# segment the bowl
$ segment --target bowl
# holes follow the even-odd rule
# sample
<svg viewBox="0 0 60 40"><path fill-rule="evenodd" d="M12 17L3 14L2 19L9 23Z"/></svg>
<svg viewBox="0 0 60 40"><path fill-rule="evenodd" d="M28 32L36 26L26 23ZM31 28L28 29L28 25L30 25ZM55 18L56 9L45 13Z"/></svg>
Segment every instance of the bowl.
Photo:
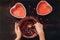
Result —
<svg viewBox="0 0 60 40"><path fill-rule="evenodd" d="M23 37L28 38L33 38L37 36L36 30L34 25L37 21L37 19L34 19L36 18L29 16L31 17L26 17L19 21L19 26L23 35Z"/></svg>

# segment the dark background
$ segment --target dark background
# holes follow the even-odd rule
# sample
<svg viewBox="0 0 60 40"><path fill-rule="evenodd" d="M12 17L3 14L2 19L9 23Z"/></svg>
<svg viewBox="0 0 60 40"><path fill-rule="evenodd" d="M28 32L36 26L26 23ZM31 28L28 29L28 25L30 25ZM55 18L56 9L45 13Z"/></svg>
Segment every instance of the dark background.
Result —
<svg viewBox="0 0 60 40"><path fill-rule="evenodd" d="M20 2L24 5L27 11L27 16L32 16L36 18L38 18L39 21L44 25L44 29L46 40L60 40L60 0L46 0L53 8L53 10L50 14L45 16L41 16L37 15L36 10L35 9L37 5L40 0L0 0L0 40L14 40L15 36L14 29L14 23L19 20L20 20L22 19L18 19L12 16L9 11L10 9L15 3ZM38 40L38 37L34 37L36 38L28 39L29 40ZM22 38L24 40L28 40L26 38Z"/></svg>

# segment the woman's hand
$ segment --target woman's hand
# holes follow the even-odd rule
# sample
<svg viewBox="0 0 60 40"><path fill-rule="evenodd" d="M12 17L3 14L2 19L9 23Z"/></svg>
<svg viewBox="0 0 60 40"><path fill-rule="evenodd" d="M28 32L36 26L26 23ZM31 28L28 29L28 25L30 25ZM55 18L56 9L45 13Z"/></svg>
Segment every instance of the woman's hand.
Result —
<svg viewBox="0 0 60 40"><path fill-rule="evenodd" d="M43 29L43 25L42 24L37 22L38 23L34 24L37 32L39 36L40 40L45 40L44 32Z"/></svg>
<svg viewBox="0 0 60 40"><path fill-rule="evenodd" d="M38 23L34 24L38 34L41 34L39 33L43 32L43 25L42 24L37 22Z"/></svg>
<svg viewBox="0 0 60 40"><path fill-rule="evenodd" d="M15 40L19 40L21 37L21 31L18 25L18 23L15 23L15 30L16 36L17 36Z"/></svg>

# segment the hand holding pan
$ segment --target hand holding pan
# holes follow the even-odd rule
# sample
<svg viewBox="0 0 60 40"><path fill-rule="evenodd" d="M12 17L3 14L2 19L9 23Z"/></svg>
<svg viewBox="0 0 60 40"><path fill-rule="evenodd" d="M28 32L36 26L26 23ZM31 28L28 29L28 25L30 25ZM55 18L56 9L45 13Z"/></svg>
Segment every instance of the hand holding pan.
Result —
<svg viewBox="0 0 60 40"><path fill-rule="evenodd" d="M19 20L19 26L21 30L23 37L28 38L32 38L37 36L36 30L34 26L33 26L37 21L35 18L30 16L31 17L27 17L23 18L20 22Z"/></svg>

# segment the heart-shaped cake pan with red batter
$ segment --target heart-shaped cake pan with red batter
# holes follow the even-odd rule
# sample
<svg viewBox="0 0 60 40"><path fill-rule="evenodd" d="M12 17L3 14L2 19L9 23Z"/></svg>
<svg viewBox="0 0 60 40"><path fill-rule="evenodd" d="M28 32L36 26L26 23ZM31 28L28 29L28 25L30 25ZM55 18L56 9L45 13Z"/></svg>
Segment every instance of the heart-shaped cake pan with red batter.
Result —
<svg viewBox="0 0 60 40"><path fill-rule="evenodd" d="M22 18L26 17L26 10L22 3L16 3L10 10L10 14L15 17L18 18Z"/></svg>
<svg viewBox="0 0 60 40"><path fill-rule="evenodd" d="M50 14L52 11L52 6L46 1L40 1L37 6L36 8L37 14L42 16Z"/></svg>

